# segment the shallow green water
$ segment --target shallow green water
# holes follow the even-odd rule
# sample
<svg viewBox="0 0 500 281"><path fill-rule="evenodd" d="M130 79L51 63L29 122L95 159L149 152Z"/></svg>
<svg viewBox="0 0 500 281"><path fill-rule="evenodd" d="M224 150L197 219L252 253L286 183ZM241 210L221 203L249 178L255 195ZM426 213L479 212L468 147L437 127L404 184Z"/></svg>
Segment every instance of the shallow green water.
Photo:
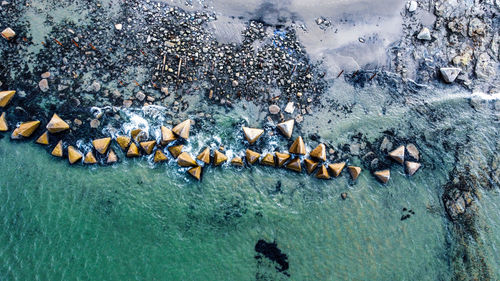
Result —
<svg viewBox="0 0 500 281"><path fill-rule="evenodd" d="M172 166L151 169L136 161L105 168L68 167L65 161L52 158L40 148L29 144L13 144L4 139L0 141L1 209L0 255L4 261L0 268L0 275L9 280L132 280L255 280L257 272L274 280L287 279L285 275L276 271L272 263L257 264L254 247L258 240L276 241L280 249L289 257L291 280L434 280L449 277L446 252L446 221L440 212L429 212L438 204L438 176L423 186L424 173L417 174L414 178L407 178L401 169L394 171L393 179L388 186L379 185L365 172L354 186L350 184L347 175L331 181L321 181L284 171L260 167L244 171L209 169L200 184L189 180ZM402 207L414 209L416 215L405 221L400 221ZM348 200L342 201L339 195L345 191L350 192ZM275 191L278 180L282 183L280 192Z"/></svg>

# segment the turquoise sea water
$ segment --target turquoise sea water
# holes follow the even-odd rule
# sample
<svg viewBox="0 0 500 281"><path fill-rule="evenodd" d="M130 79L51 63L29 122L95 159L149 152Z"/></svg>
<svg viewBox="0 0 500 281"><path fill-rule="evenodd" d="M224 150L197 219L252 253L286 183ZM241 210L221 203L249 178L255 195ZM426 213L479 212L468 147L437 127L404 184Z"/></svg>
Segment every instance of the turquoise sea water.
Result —
<svg viewBox="0 0 500 281"><path fill-rule="evenodd" d="M144 160L126 160L114 166L100 167L69 166L67 161L52 157L42 147L26 142L12 142L6 137L0 140L0 257L0 280L451 280L454 265L450 249L454 242L441 200L442 185L448 181L448 173L456 164L453 151L444 147L441 133L457 126L477 132L474 141L461 148L478 164L495 143L496 125L488 114L490 106L472 108L466 99L457 98L433 102L426 107L437 116L442 112L454 112L432 121L411 110L398 122L410 124L428 137L428 144L418 143L425 166L412 177L405 175L402 166L393 165L391 181L386 185L379 184L366 170L354 184L345 171L339 178L326 181L280 169L258 166L242 170L230 167L206 168L201 182L194 181L173 163L154 166ZM498 191L484 191L481 195L479 219L486 228L480 230L484 257L494 276L500 276L498 260ZM277 264L265 258L256 259L255 244L261 239L275 244L288 257L289 269L283 273L276 270ZM450 143L465 143L466 134L455 130L445 136ZM402 222L403 208L410 209L416 213ZM342 192L348 192L348 199L344 201L339 197Z"/></svg>

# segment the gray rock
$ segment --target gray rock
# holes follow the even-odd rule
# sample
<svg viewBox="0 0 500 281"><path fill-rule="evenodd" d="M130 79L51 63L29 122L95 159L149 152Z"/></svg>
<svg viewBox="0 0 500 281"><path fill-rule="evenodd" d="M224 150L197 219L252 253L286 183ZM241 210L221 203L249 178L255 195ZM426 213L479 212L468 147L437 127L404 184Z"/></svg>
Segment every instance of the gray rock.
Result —
<svg viewBox="0 0 500 281"><path fill-rule="evenodd" d="M469 23L468 33L471 37L479 35L484 35L485 33L485 25L481 20L477 18L473 18Z"/></svg>
<svg viewBox="0 0 500 281"><path fill-rule="evenodd" d="M356 143L352 143L354 144L350 144L350 153L353 155L359 155L360 153L360 144Z"/></svg>
<svg viewBox="0 0 500 281"><path fill-rule="evenodd" d="M101 88L101 86L99 82L95 81L87 88L88 91L93 92L98 92Z"/></svg>
<svg viewBox="0 0 500 281"><path fill-rule="evenodd" d="M419 152L417 148L414 144L411 143L406 146L406 149L410 157L411 157L418 161L419 159Z"/></svg>
<svg viewBox="0 0 500 281"><path fill-rule="evenodd" d="M270 107L269 105L269 110L270 114L277 114L281 111L280 110L279 106L275 105L271 105Z"/></svg>
<svg viewBox="0 0 500 281"><path fill-rule="evenodd" d="M49 89L48 80L46 79L42 79L38 84L41 91L44 92L48 91Z"/></svg>
<svg viewBox="0 0 500 281"><path fill-rule="evenodd" d="M482 78L484 79L495 76L496 75L496 71L497 63L491 60L490 56L486 53L483 53L479 55L479 56L475 66L475 74L476 74L478 78Z"/></svg>
<svg viewBox="0 0 500 281"><path fill-rule="evenodd" d="M417 9L418 5L416 1L410 1L406 3L406 7L409 13L410 12L415 12Z"/></svg>
<svg viewBox="0 0 500 281"><path fill-rule="evenodd" d="M115 24L115 29L120 31L121 29L122 31L123 25L119 23L117 24Z"/></svg>
<svg viewBox="0 0 500 281"><path fill-rule="evenodd" d="M388 151L392 150L393 145L389 140L387 137L384 137L380 146L380 150L383 151Z"/></svg>
<svg viewBox="0 0 500 281"><path fill-rule="evenodd" d="M432 39L431 36L430 30L426 27L423 27L417 36L418 39L423 40L430 40Z"/></svg>
<svg viewBox="0 0 500 281"><path fill-rule="evenodd" d="M294 103L292 102L288 102L286 106L284 111L290 114L292 114L294 111Z"/></svg>
<svg viewBox="0 0 500 281"><path fill-rule="evenodd" d="M146 97L146 95L141 91L140 91L136 93L136 97L139 101L143 101Z"/></svg>
<svg viewBox="0 0 500 281"><path fill-rule="evenodd" d="M443 78L445 82L450 83L454 82L458 75L460 74L461 70L460 68L450 67L444 67L439 69Z"/></svg>
<svg viewBox="0 0 500 281"><path fill-rule="evenodd" d="M51 73L50 72L46 72L41 74L41 78L46 79L50 77L51 75Z"/></svg>
<svg viewBox="0 0 500 281"><path fill-rule="evenodd" d="M58 91L62 91L68 88L68 86L67 85L59 84L58 87Z"/></svg>

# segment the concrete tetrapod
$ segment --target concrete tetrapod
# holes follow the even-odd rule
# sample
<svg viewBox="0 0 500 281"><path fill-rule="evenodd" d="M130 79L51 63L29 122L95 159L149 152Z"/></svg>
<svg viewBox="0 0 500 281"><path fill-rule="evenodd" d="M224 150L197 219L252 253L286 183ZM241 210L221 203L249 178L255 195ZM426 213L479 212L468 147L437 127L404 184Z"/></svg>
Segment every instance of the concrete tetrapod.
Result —
<svg viewBox="0 0 500 281"><path fill-rule="evenodd" d="M393 159L400 164L403 164L404 162L405 150L405 146L403 145L401 146L400 146L394 150L390 152L389 151L389 156Z"/></svg>
<svg viewBox="0 0 500 281"><path fill-rule="evenodd" d="M383 170L374 172L374 175L383 183L387 183L389 181L390 177L390 170L386 169L387 170Z"/></svg>
<svg viewBox="0 0 500 281"><path fill-rule="evenodd" d="M309 154L312 157L322 161L326 161L326 146L323 144L319 144L316 148L312 150Z"/></svg>
<svg viewBox="0 0 500 281"><path fill-rule="evenodd" d="M25 122L23 123L12 132L11 137L13 139L19 139L21 135L22 136L27 138L31 136L35 130L39 127L40 123L40 121L28 121L30 122Z"/></svg>
<svg viewBox="0 0 500 281"><path fill-rule="evenodd" d="M8 126L5 116L6 115L4 111L0 116L0 132L3 132L8 131Z"/></svg>
<svg viewBox="0 0 500 281"><path fill-rule="evenodd" d="M48 131L45 131L36 141L36 143L44 145L48 145L49 143L49 136Z"/></svg>
<svg viewBox="0 0 500 281"><path fill-rule="evenodd" d="M293 132L295 119L291 119L278 124L277 123L277 127L286 138L291 138Z"/></svg>
<svg viewBox="0 0 500 281"><path fill-rule="evenodd" d="M249 149L247 149L246 152L246 159L248 163L253 165L253 164L259 160L260 154L256 152Z"/></svg>
<svg viewBox="0 0 500 281"><path fill-rule="evenodd" d="M83 157L82 153L72 146L68 146L68 159L70 164L73 164L82 159Z"/></svg>
<svg viewBox="0 0 500 281"><path fill-rule="evenodd" d="M92 144L97 152L103 155L106 154L107 151L111 142L111 138L109 137L106 138L96 139L92 141Z"/></svg>
<svg viewBox="0 0 500 281"><path fill-rule="evenodd" d="M341 162L339 163L329 164L328 166L331 170L333 174L333 176L338 177L342 171L345 166L346 163L345 162Z"/></svg>
<svg viewBox="0 0 500 281"><path fill-rule="evenodd" d="M180 123L172 129L173 133L174 133L184 139L188 139L189 137L190 128L191 124L191 120L189 119L186 120Z"/></svg>
<svg viewBox="0 0 500 281"><path fill-rule="evenodd" d="M296 138L296 139L290 147L289 150L290 153L295 154L305 155L306 154L306 150L304 142L301 136L300 136Z"/></svg>
<svg viewBox="0 0 500 281"><path fill-rule="evenodd" d="M206 164L210 164L210 148L206 147L197 157L197 159L205 163Z"/></svg>
<svg viewBox="0 0 500 281"><path fill-rule="evenodd" d="M0 91L0 107L4 107L8 105L10 101L13 97L15 95L16 91L12 90L8 91Z"/></svg>
<svg viewBox="0 0 500 281"><path fill-rule="evenodd" d="M250 144L254 144L258 139L264 132L264 130L262 129L255 128L243 127L243 131L246 139Z"/></svg>
<svg viewBox="0 0 500 281"><path fill-rule="evenodd" d="M227 161L228 157L224 154L218 150L215 150L214 153L214 165L216 166L220 165L224 162Z"/></svg>
<svg viewBox="0 0 500 281"><path fill-rule="evenodd" d="M46 128L50 133L56 133L64 131L69 129L70 128L69 125L56 114L53 114L53 115L51 119L47 125Z"/></svg>

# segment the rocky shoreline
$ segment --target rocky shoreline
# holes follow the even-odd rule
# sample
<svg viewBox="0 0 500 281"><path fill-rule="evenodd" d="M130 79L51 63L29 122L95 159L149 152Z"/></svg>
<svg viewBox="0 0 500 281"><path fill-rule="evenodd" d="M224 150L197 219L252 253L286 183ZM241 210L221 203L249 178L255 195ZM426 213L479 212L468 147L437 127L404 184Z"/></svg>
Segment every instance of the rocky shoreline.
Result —
<svg viewBox="0 0 500 281"><path fill-rule="evenodd" d="M120 137L135 138L132 131L139 128L124 128L123 123L130 123L129 110L141 109L144 118L162 122L146 133L149 138L134 142L137 152L129 155L147 154L146 158L156 158L156 151L162 151L167 158L173 158L172 147L187 143L181 139L167 146L162 142L160 124L171 129L185 119L191 119L190 126L194 132L210 131L221 125L214 115L232 113L236 107L259 107L265 116L256 123L250 120L223 125L227 128L248 126L261 128L266 132L255 146L239 132L239 136L227 136L227 144L218 142L209 149L209 162L220 164L231 161L223 149L234 143L244 144L258 154L268 150L269 138L283 134L278 128L285 121L294 120L295 132L314 147L323 143L325 156L308 163L298 164L319 167L319 178L340 174L331 165L345 162L373 174L390 169L395 160L403 158L432 169L434 160L424 159L412 149L422 145L433 145L428 134L415 130L401 137L396 128L382 132L384 136L373 139L361 133L353 133L348 144L333 144L308 128L299 125L324 107L330 107L333 115L349 115L355 107L332 99L326 104L322 101L332 83L331 76L357 88L364 88L373 85L389 88L392 100L387 103L405 104L412 99L419 99L419 90L432 88L438 91L454 83L468 92L482 92L492 96L500 93L498 63L500 59L499 1L409 1L403 12L403 36L390 50L390 66L381 69L332 72L324 63L312 61L298 38L295 28L285 24L273 25L257 19L248 21L234 42L221 42L208 27L218 16L209 10L189 11L160 2L133 0L114 5L93 1L58 1L43 7L20 1L2 2L0 13L5 22L0 52L5 59L0 69L0 91L16 90L15 96L2 111L10 129L30 120L37 120L44 125L49 124L55 111L70 130L48 134L47 149L50 153L61 144L56 154L66 157L69 151L85 160L90 150L96 162L106 164L110 157L108 148L100 154L91 140ZM452 259L456 265L455 280L494 280L480 254L475 219L478 190L499 188L498 157L491 157L488 163L469 161L461 151L465 145L444 141L438 145L456 151L457 169L450 173L450 181L443 186L442 206L452 223L451 232L458 244L466 245L453 248ZM42 14L61 7L74 12L85 11L85 18L80 22L64 20L48 14L43 20L47 28L42 40L30 31L34 24L24 15L36 12ZM206 165L207 152L199 147L200 157L183 158L185 163L197 163L190 174L201 179L201 167ZM424 100L414 111L433 122L444 118ZM117 161L127 156L118 143L109 144ZM272 147L279 153L293 146L292 140L281 140L282 148ZM323 28L331 28L332 23L321 17L315 22ZM240 165L253 156L239 150ZM154 141L159 150L151 150L140 143ZM260 155L264 163L274 162L278 155L271 153L272 161ZM38 127L28 139L42 135L42 129ZM471 107L475 109L483 107L471 98ZM490 106L495 113L500 107L498 102ZM446 138L450 132L433 132ZM498 115L494 115L493 122L498 122Z"/></svg>

